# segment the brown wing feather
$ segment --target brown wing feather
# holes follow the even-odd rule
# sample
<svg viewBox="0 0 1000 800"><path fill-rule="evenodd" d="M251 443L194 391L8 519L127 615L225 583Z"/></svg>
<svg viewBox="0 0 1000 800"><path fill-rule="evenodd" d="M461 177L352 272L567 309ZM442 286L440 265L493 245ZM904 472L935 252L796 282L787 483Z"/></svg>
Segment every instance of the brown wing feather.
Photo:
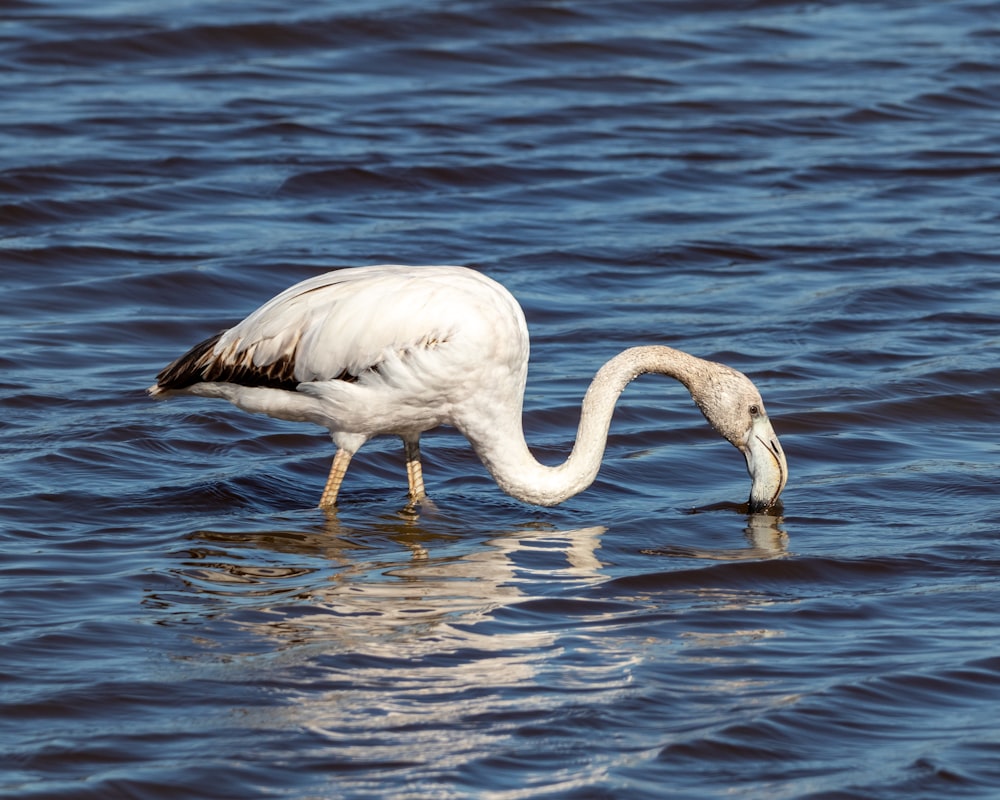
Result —
<svg viewBox="0 0 1000 800"><path fill-rule="evenodd" d="M262 387L294 391L301 381L295 378L295 348L270 364L256 366L253 362L253 346L237 353L233 346L218 354L213 351L225 330L193 346L188 352L164 368L157 376L154 394L184 389L201 382L225 382L251 387ZM334 378L351 382L358 380L356 376L345 372Z"/></svg>

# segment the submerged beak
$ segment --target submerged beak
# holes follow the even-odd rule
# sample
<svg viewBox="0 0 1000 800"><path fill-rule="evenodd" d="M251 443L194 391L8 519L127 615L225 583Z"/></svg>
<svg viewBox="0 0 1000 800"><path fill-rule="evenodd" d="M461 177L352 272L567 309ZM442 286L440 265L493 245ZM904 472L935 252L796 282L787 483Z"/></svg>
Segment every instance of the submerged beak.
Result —
<svg viewBox="0 0 1000 800"><path fill-rule="evenodd" d="M775 504L786 483L788 474L785 456L768 418L764 415L754 419L747 441L740 449L746 458L748 471L752 480L749 502L749 513L756 513L766 510Z"/></svg>

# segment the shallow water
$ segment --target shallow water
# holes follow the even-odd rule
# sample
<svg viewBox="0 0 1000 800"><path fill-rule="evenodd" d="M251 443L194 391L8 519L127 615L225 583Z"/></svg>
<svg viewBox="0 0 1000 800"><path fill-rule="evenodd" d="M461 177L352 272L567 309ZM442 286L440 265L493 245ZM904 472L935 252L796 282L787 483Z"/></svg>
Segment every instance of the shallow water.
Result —
<svg viewBox="0 0 1000 800"><path fill-rule="evenodd" d="M158 4L20 0L0 4L0 290L3 295L0 454L0 794L9 798L500 797L992 798L1000 791L999 469L1000 259L996 181L1000 168L1000 3L967 0L945 4L754 2L315 4ZM791 465L782 516L741 514L749 484L741 456L709 430L681 386L646 377L622 396L598 482L557 509L533 509L501 494L459 435L445 430L424 437L425 474L434 504L408 515L399 442L373 441L355 458L335 517L314 509L333 450L322 430L250 416L211 400L150 401L143 393L161 366L296 280L336 267L385 262L470 264L506 284L524 305L533 339L525 428L540 458L554 462L569 452L583 390L601 362L629 344L662 342L743 369L759 384Z"/></svg>

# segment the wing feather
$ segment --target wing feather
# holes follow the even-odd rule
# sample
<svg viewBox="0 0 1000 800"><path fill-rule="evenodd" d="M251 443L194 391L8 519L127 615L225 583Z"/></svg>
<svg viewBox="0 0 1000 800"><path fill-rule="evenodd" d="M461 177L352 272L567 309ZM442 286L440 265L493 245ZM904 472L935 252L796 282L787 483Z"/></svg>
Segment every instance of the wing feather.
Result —
<svg viewBox="0 0 1000 800"><path fill-rule="evenodd" d="M499 285L469 268L376 266L335 271L302 281L274 297L237 325L198 344L159 373L153 393L182 389L197 383L217 381L292 390L300 383L335 380L353 381L370 372L376 372L387 357L413 350L434 348L456 336L461 328L478 324L486 302L495 310L499 291L505 299L510 297ZM521 314L512 297L509 303Z"/></svg>

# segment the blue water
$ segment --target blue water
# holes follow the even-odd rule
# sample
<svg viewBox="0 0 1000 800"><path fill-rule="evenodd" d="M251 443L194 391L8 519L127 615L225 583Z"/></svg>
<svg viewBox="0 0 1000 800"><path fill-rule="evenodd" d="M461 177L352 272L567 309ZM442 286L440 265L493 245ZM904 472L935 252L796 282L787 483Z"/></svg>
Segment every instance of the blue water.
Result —
<svg viewBox="0 0 1000 800"><path fill-rule="evenodd" d="M1000 169L1000 3L721 2L556 3L451 2L103 4L22 0L0 4L0 420L0 795L12 798L768 798L993 798L1000 794L1000 492L1000 255L996 182ZM297 280L334 268L381 263L467 263L506 284L524 306L533 338L524 427L538 458L555 463L569 453L586 384L603 361L632 344L664 343L739 368L759 385L790 466L780 515L741 514L749 485L742 457L710 430L682 387L650 376L630 385L618 406L602 471L592 488L553 510L526 506L502 494L459 435L447 429L423 438L424 473L433 505L409 513L399 441L372 441L354 459L335 516L315 508L334 449L323 430L244 414L222 402L184 397L156 404L143 393L162 366Z"/></svg>

